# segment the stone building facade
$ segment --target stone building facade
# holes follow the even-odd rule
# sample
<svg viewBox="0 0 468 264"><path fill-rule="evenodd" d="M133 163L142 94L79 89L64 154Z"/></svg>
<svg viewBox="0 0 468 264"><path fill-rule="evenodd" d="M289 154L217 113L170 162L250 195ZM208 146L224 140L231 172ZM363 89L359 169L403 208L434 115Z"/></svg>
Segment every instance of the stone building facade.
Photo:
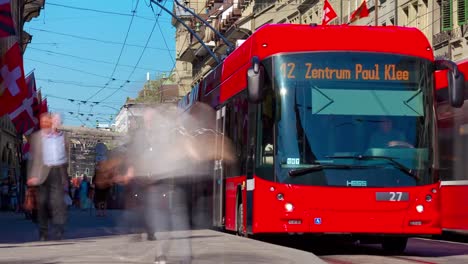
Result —
<svg viewBox="0 0 468 264"><path fill-rule="evenodd" d="M23 139L23 135L18 135L14 126L8 116L6 115L0 117L0 183L6 183L11 184L18 181L21 168L21 154ZM24 23L31 21L32 18L39 16L40 10L44 7L45 0L11 0L10 5L11 3L12 18L14 22L16 31L16 35L2 38L0 40L0 56L3 56L14 43L18 42L24 54L24 52L28 43L30 43L32 36L23 30Z"/></svg>
<svg viewBox="0 0 468 264"><path fill-rule="evenodd" d="M406 26L419 28L427 37L434 49L434 55L441 58L447 58L458 61L468 57L467 41L468 37L468 0L367 0L367 6L369 10L369 16L356 21L352 24L363 25ZM300 24L321 23L324 0L218 0L194 1L188 0L184 4L207 21L234 44L239 44L258 28L267 23L295 23ZM177 62L176 71L181 77L178 82L182 88L179 93L184 94L215 65L215 61L193 36L174 19L172 24L177 28L176 43ZM212 30L205 26L197 19L177 7L175 9L180 18L194 29L212 51L220 58L226 55L227 45L216 36ZM328 0L339 17L330 23L335 25L348 23L351 13L359 7L363 0Z"/></svg>
<svg viewBox="0 0 468 264"><path fill-rule="evenodd" d="M15 127L9 118L5 115L6 116L0 117L0 182L14 182L18 181L20 166L20 152L22 144L22 140L18 138Z"/></svg>

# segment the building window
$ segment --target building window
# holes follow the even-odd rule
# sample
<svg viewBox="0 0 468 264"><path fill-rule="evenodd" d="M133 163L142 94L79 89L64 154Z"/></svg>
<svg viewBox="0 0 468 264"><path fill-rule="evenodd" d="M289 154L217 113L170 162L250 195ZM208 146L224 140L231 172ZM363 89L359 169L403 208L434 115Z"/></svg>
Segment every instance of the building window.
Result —
<svg viewBox="0 0 468 264"><path fill-rule="evenodd" d="M453 17L452 19L453 5L452 0L442 0L441 3L441 27L443 31L445 31L452 30L453 26Z"/></svg>
<svg viewBox="0 0 468 264"><path fill-rule="evenodd" d="M457 19L458 25L463 25L467 23L468 17L468 12L467 8L468 4L468 0L458 0L458 15Z"/></svg>
<svg viewBox="0 0 468 264"><path fill-rule="evenodd" d="M404 25L409 26L410 21L409 14L409 6L404 6L402 9L404 17L403 15L403 17Z"/></svg>

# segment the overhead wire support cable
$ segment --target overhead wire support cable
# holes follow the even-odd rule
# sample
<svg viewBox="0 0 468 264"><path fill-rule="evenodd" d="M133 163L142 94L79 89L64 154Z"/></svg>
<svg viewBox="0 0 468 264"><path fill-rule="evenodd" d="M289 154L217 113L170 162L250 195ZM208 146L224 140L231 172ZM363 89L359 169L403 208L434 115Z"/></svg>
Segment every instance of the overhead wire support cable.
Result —
<svg viewBox="0 0 468 264"><path fill-rule="evenodd" d="M218 65L220 62L219 58L213 53L213 52L193 30L187 25L176 15L170 11L157 1L155 0L150 0L151 2L157 5L162 9L169 14L186 28L191 34L191 35L195 37L199 42L208 52L213 58L216 62Z"/></svg>
<svg viewBox="0 0 468 264"><path fill-rule="evenodd" d="M94 41L103 43L108 44L118 45L122 45L124 43L108 40L106 40L77 35L59 32L41 29L31 27L27 29L37 31L58 35L74 38L82 40ZM135 44L130 44L126 43L126 46L136 47L140 48L144 48L144 46ZM152 47L145 47L149 49L160 50L165 50L164 48ZM36 44L34 42L30 44Z"/></svg>
<svg viewBox="0 0 468 264"><path fill-rule="evenodd" d="M55 6L65 8L77 10L94 12L99 13L107 14L112 15L129 16L127 17L133 16L132 14L115 12L112 11L100 10L88 8L80 7L65 5L56 3L52 3L47 1L46 4L47 5ZM135 16L142 19L151 20L153 20L154 19L146 17L140 16Z"/></svg>
<svg viewBox="0 0 468 264"><path fill-rule="evenodd" d="M32 47L28 47L29 50L33 50L42 52L55 55L64 56L73 58L85 61L89 61L98 63L109 64L114 65L114 62L107 61L88 58L78 56L70 54L57 52L44 49L41 49ZM148 71L163 72L167 72L170 70L159 70L148 68L140 67L136 67L132 65L123 64L119 64L119 66L124 67L126 67L140 69Z"/></svg>
<svg viewBox="0 0 468 264"><path fill-rule="evenodd" d="M158 24L158 19L160 18L162 11L162 9L156 17L156 15L154 23L150 33L148 37L144 47L133 69L129 75L127 79L129 80L133 75L139 64L144 55L145 51L148 46L155 29ZM116 90L109 95L102 99L101 98L101 102L103 102L114 95L119 90L125 85L125 83L121 85L119 89Z"/></svg>
<svg viewBox="0 0 468 264"><path fill-rule="evenodd" d="M228 54L234 50L235 48L233 44L224 36L218 31L213 27L209 23L194 12L180 3L178 0L174 0L174 1L176 4L177 5L194 16L199 20L201 21L208 27L219 37L223 40L223 41L229 48Z"/></svg>
<svg viewBox="0 0 468 264"><path fill-rule="evenodd" d="M139 4L139 0L137 0L137 2L135 8L132 12L132 17L125 37L124 42L120 51L120 53L116 62L113 70L111 74L108 82L100 89L95 93L88 98L87 101L88 101L98 94L108 86L111 81L115 80L115 78L113 77L119 64L121 57L125 48L126 44L133 22L135 15L137 9ZM131 81L127 80L126 80L127 83Z"/></svg>

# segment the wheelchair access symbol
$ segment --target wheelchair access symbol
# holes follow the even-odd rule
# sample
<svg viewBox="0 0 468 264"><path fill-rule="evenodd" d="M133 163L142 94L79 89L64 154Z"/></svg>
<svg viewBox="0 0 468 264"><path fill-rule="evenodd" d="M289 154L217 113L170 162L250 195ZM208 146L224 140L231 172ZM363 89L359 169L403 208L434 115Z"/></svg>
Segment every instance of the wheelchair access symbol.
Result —
<svg viewBox="0 0 468 264"><path fill-rule="evenodd" d="M319 225L322 223L322 219L320 218L314 218L314 224Z"/></svg>

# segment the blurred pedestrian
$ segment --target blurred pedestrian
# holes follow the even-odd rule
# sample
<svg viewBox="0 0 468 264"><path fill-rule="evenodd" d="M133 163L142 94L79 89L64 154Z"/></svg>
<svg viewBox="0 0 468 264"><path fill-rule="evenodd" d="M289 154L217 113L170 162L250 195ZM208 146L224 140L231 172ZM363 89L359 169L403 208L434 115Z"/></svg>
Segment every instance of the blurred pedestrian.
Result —
<svg viewBox="0 0 468 264"><path fill-rule="evenodd" d="M10 190L11 208L15 213L17 213L19 212L18 199L18 192L16 184L15 183L11 186Z"/></svg>
<svg viewBox="0 0 468 264"><path fill-rule="evenodd" d="M96 216L101 217L106 216L107 202L108 196L111 188L113 184L112 179L114 174L118 173L119 164L122 160L116 152L109 152L107 159L104 159L98 162L93 182L95 186L95 194L94 199L96 210Z"/></svg>
<svg viewBox="0 0 468 264"><path fill-rule="evenodd" d="M171 124L175 119L175 113L168 111L157 111L151 108L147 108L144 112L143 121L143 127L133 135L129 152L129 164L127 176L135 179L140 182L140 186L144 186L143 215L145 228L148 240L158 240L156 252L155 263L166 263L166 256L170 248L170 242L171 231L176 230L190 230L186 199L184 192L173 180L173 172L181 163L182 155L174 155L182 153L180 150L170 151L169 148L177 149L177 145L171 145L171 141L168 136L174 132L173 127L176 123ZM191 263L191 246L189 238L178 240L177 249L184 259L182 263Z"/></svg>
<svg viewBox="0 0 468 264"><path fill-rule="evenodd" d="M3 181L3 185L1 187L1 209L4 210L8 210L9 208L10 203L9 194L9 190L10 190L8 181Z"/></svg>
<svg viewBox="0 0 468 264"><path fill-rule="evenodd" d="M83 178L80 184L79 189L80 207L83 210L85 210L89 208L89 196L88 198L90 188L90 184L87 176L83 176Z"/></svg>
<svg viewBox="0 0 468 264"><path fill-rule="evenodd" d="M48 240L49 236L48 232L49 228L49 214L52 223L55 228L55 238L60 240L63 237L67 214L64 198L64 186L66 186L68 177L67 172L68 155L67 154L68 148L66 147L68 140L65 134L57 129L61 124L61 120L59 114L52 114L46 113L41 115L40 120L40 130L31 136L31 148L32 158L28 167L28 186L39 186L38 191L38 216L39 236L41 241Z"/></svg>

